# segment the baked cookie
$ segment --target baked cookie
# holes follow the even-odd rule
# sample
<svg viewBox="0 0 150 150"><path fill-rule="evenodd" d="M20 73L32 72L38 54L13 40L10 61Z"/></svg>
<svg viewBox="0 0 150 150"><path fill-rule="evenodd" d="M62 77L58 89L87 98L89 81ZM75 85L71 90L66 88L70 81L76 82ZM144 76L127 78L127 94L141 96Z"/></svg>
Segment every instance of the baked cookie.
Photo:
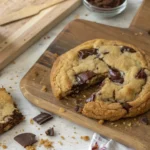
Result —
<svg viewBox="0 0 150 150"><path fill-rule="evenodd" d="M90 118L108 120L112 121L127 117L133 117L143 113L150 109L150 71L148 59L140 49L132 45L118 41L112 41L100 39L96 39L84 43L67 52L56 59L54 63L52 68L50 77L51 85L53 93L56 98L60 99L70 94L75 93L82 92L82 89L87 89L95 84L99 84L98 90L91 95L91 97L87 98L85 103L83 107L82 114Z"/></svg>
<svg viewBox="0 0 150 150"><path fill-rule="evenodd" d="M0 88L0 134L7 131L13 127L21 122L24 118L23 116L19 111L13 101L11 96L8 94L4 88Z"/></svg>

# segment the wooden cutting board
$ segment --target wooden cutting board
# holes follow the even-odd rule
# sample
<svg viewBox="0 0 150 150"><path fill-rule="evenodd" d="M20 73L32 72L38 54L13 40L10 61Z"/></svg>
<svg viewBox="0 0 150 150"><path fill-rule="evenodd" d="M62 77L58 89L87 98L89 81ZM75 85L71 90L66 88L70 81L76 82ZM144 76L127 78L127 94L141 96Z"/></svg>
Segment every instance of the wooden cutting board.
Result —
<svg viewBox="0 0 150 150"><path fill-rule="evenodd" d="M81 0L68 0L66 1L49 8L42 11L37 15L33 17L30 17L26 19L12 23L9 24L4 26L0 26L0 70L2 69L9 63L22 53L30 46L47 32L58 23L62 20L73 11L81 4Z"/></svg>
<svg viewBox="0 0 150 150"><path fill-rule="evenodd" d="M145 0L139 11L131 24L130 28L126 29L113 27L104 25L82 20L76 20L68 24L62 32L58 36L50 46L36 63L25 76L22 80L20 86L22 91L24 95L29 101L37 106L61 116L66 118L80 125L90 129L105 136L113 139L137 150L150 150L150 126L141 123L139 120L142 116L136 117L138 118L124 119L120 120L113 123L107 122L103 125L98 124L98 122L92 119L90 119L82 115L75 112L74 108L74 104L72 104L72 101L60 101L56 100L51 91L50 83L49 78L51 68L56 56L54 53L61 54L78 45L85 41L97 38L102 38L112 40L119 40L135 45L143 50L146 54L150 56L150 33L148 32L150 28L150 23L148 20L150 17L150 0ZM62 113L59 111L60 107L65 108L66 112ZM43 86L47 86L47 92L42 90ZM145 114L150 118L150 111Z"/></svg>

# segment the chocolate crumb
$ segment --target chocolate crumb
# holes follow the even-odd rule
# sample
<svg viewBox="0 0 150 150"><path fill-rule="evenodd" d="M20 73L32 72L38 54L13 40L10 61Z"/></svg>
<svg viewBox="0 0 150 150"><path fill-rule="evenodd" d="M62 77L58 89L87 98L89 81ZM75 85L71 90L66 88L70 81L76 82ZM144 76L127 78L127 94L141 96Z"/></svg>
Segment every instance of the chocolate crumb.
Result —
<svg viewBox="0 0 150 150"><path fill-rule="evenodd" d="M147 125L149 125L150 124L150 120L149 122L148 117L144 116L145 117L142 117L140 121L144 124Z"/></svg>
<svg viewBox="0 0 150 150"><path fill-rule="evenodd" d="M46 135L50 136L54 136L54 128L52 128L48 129L46 132L45 130Z"/></svg>

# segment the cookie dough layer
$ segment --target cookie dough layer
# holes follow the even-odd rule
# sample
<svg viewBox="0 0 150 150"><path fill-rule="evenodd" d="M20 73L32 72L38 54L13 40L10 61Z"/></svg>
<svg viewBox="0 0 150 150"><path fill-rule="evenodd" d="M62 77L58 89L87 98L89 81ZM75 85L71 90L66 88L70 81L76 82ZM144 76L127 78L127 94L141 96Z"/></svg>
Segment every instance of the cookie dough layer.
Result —
<svg viewBox="0 0 150 150"><path fill-rule="evenodd" d="M150 91L149 93L150 85L150 75L148 58L144 54L140 49L132 45L118 41L111 41L100 39L89 41L82 44L69 51L57 58L52 68L50 77L52 89L55 96L59 99L73 92L73 88L86 84L88 85L92 78L98 75L105 76L105 78L99 81L100 86L99 91L94 94L94 98L89 101L84 105L82 113L87 116L93 118L98 119L111 120L117 120L121 118L127 117L131 117L136 116L145 112L149 110L150 106Z"/></svg>

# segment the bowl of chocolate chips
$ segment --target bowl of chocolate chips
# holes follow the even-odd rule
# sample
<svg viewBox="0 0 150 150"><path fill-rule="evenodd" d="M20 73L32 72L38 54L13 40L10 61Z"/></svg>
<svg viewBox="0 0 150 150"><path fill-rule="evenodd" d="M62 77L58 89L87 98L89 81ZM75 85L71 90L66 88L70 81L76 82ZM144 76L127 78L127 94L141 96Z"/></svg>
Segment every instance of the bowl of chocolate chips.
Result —
<svg viewBox="0 0 150 150"><path fill-rule="evenodd" d="M83 0L83 4L91 11L99 13L102 17L112 17L117 15L121 13L126 9L127 5L127 0Z"/></svg>

